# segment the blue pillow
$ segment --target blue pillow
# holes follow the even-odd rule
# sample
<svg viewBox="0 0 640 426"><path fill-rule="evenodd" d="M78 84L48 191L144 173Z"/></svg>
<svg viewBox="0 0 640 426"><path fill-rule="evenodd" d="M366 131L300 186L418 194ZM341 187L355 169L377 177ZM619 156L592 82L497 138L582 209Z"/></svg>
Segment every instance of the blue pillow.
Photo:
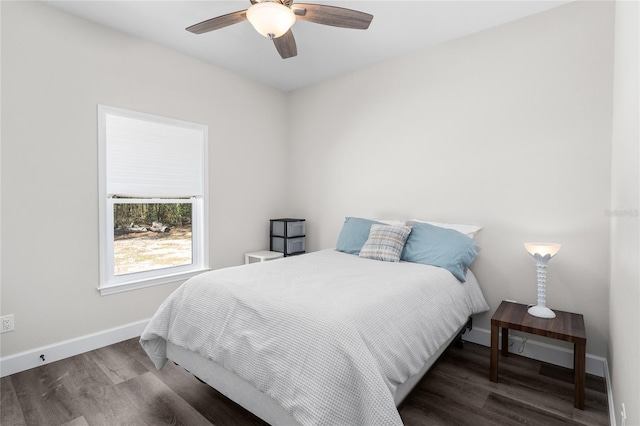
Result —
<svg viewBox="0 0 640 426"><path fill-rule="evenodd" d="M425 223L412 222L412 232L411 230L400 259L405 261L426 264L444 268L448 270L461 282L465 282L465 278L468 266L473 262L479 251L479 247L474 244L471 238L455 230L442 228Z"/></svg>
<svg viewBox="0 0 640 426"><path fill-rule="evenodd" d="M383 224L380 222L361 218L347 217L344 223L337 242L336 249L337 250L345 253L358 255L364 245L367 241L369 236L371 225L376 224Z"/></svg>

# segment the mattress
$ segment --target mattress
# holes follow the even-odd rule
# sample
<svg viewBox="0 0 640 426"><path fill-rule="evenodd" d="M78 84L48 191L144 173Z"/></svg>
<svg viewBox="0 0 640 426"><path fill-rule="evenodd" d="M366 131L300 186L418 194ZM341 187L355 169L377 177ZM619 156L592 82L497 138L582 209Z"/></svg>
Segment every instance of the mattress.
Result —
<svg viewBox="0 0 640 426"><path fill-rule="evenodd" d="M162 304L141 336L141 344L158 369L167 361L167 352L192 353L227 370L275 402L299 424L370 424L401 425L395 399L404 383L419 375L427 363L455 334L471 315L489 309L477 283L471 272L463 284L442 268L406 262L392 263L365 259L331 250L326 250L299 256L208 272L188 280Z"/></svg>

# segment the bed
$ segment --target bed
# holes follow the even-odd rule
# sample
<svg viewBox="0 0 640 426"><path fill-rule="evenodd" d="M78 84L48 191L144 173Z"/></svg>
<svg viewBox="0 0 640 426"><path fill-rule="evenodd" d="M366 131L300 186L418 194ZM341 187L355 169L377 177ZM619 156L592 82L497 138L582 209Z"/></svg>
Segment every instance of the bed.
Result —
<svg viewBox="0 0 640 426"><path fill-rule="evenodd" d="M397 406L466 324L470 316L489 309L474 275L468 268L462 280L445 268L413 262L383 262L331 249L265 262L211 271L188 280L161 305L141 336L141 345L159 370L170 359L267 422L276 425L324 425L347 424L370 425L402 425Z"/></svg>

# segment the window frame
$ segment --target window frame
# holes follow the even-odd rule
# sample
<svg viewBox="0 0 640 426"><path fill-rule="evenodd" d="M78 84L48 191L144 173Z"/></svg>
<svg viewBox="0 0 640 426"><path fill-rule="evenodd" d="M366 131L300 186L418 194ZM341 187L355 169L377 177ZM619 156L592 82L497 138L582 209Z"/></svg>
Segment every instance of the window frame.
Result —
<svg viewBox="0 0 640 426"><path fill-rule="evenodd" d="M181 281L209 270L209 250L208 213L209 194L208 181L208 127L204 125L133 111L98 104L99 192L99 234L100 256L100 278L98 288L102 296L157 285ZM115 197L107 193L107 115L113 115L194 130L202 133L202 196L179 197L171 196L166 198L154 196L146 197L142 196L122 198ZM114 275L114 205L118 203L192 203L192 263L188 265L175 266L127 274Z"/></svg>

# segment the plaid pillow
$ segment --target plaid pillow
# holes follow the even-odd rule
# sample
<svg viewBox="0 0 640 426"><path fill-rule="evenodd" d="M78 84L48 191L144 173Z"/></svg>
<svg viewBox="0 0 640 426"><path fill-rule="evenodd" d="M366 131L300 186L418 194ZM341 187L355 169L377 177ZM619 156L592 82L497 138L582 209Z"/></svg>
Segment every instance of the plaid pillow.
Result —
<svg viewBox="0 0 640 426"><path fill-rule="evenodd" d="M359 257L392 262L399 262L402 251L406 241L411 231L411 227L407 226L401 226L379 225L375 224L371 226L368 239L359 253Z"/></svg>

